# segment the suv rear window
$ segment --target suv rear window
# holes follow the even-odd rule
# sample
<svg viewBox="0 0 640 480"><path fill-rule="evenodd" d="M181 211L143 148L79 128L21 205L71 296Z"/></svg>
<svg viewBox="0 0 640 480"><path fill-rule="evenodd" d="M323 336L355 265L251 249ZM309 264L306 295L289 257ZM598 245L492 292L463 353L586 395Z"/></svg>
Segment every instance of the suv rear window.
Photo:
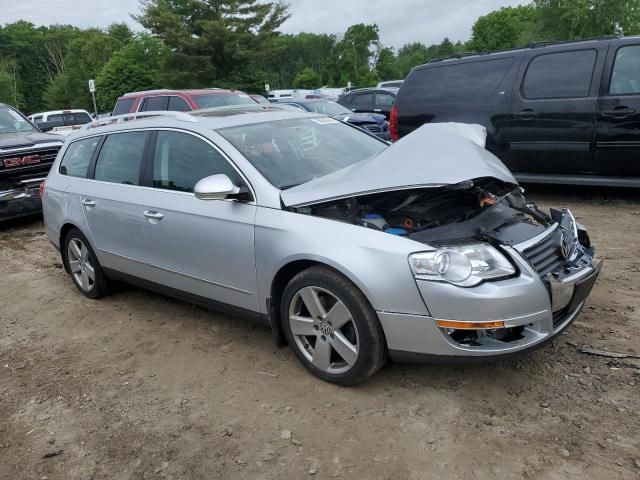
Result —
<svg viewBox="0 0 640 480"><path fill-rule="evenodd" d="M82 178L86 178L88 172L88 168L95 150L101 138L100 136L96 136L76 141L70 144L65 153L60 165L59 172L63 175Z"/></svg>
<svg viewBox="0 0 640 480"><path fill-rule="evenodd" d="M114 116L119 115L130 113L135 99L133 98L127 98L125 99L119 99L116 103L113 113Z"/></svg>
<svg viewBox="0 0 640 480"><path fill-rule="evenodd" d="M502 82L514 62L512 57L498 59L437 66L432 66L416 70L410 76L410 81L405 81L402 88L403 96L415 96L433 103L449 103L478 102L486 100L494 94Z"/></svg>
<svg viewBox="0 0 640 480"><path fill-rule="evenodd" d="M528 66L522 86L522 93L525 98L530 99L579 98L588 97L597 55L596 50L582 50L543 54L532 59Z"/></svg>

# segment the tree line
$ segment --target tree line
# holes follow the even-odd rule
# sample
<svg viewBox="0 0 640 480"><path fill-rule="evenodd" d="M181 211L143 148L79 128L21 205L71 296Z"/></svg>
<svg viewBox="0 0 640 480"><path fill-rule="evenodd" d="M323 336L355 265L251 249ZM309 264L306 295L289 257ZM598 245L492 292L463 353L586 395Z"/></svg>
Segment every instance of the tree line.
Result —
<svg viewBox="0 0 640 480"><path fill-rule="evenodd" d="M69 25L36 26L24 20L0 26L0 102L9 103L28 113L46 109L92 108L86 80L96 78L98 109L110 112L117 97L128 91L157 88L227 87L260 94L267 83L273 88L317 88L323 86L371 86L382 80L404 78L413 67L435 59L468 53L518 47L532 42L568 40L609 35L631 35L640 33L640 0L534 0L522 6L502 8L476 19L470 40L453 42L447 37L437 44L427 45L418 41L407 44L396 50L381 43L378 26L374 24L353 24L341 35L304 33L283 35L278 29L290 16L289 6L280 1L247 0L140 0L141 14L132 16L145 30L137 34L124 23L113 24L103 29L83 29Z"/></svg>

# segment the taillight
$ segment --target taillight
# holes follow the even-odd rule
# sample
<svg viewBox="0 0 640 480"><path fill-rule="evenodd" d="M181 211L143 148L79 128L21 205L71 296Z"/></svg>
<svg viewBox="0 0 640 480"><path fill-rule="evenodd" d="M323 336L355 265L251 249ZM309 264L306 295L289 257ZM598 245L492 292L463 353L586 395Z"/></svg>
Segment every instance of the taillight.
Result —
<svg viewBox="0 0 640 480"><path fill-rule="evenodd" d="M45 181L42 181L39 185L39 195L41 199L43 199L45 190Z"/></svg>
<svg viewBox="0 0 640 480"><path fill-rule="evenodd" d="M399 132L398 125L399 109L397 105L394 105L391 110L390 114L389 127L391 138L394 142L395 141L399 140Z"/></svg>

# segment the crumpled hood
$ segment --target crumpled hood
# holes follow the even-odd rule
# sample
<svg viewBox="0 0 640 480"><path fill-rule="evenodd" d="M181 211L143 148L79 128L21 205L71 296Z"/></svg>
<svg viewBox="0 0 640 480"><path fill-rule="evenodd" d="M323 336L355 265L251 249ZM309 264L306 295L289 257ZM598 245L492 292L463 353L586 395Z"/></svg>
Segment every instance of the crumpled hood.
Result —
<svg viewBox="0 0 640 480"><path fill-rule="evenodd" d="M64 142L64 140L61 136L33 131L34 132L6 133L0 134L0 150L4 150L14 148L24 148L43 143L47 143Z"/></svg>
<svg viewBox="0 0 640 480"><path fill-rule="evenodd" d="M518 184L516 180L504 164L496 157L467 138L425 125L387 148L373 157L322 177L281 192L281 197L285 206L299 206L353 196L400 189L444 186L482 177L492 177L508 183Z"/></svg>

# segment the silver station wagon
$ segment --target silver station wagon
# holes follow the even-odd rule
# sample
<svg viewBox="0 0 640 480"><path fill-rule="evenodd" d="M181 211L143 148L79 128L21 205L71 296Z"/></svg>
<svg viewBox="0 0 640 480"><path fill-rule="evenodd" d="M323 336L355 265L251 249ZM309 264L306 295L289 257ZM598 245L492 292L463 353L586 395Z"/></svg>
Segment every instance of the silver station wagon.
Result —
<svg viewBox="0 0 640 480"><path fill-rule="evenodd" d="M496 157L466 138L425 126L392 146L357 128L325 116L284 109L256 106L190 112L159 112L112 118L90 125L68 138L42 188L46 229L76 287L90 299L106 295L113 280L127 282L235 315L249 317L269 325L279 346L290 345L303 366L322 379L346 386L362 382L383 366L387 358L406 361L480 361L528 351L557 336L574 321L601 270L587 233L566 208L544 213L525 200L516 180Z"/></svg>

